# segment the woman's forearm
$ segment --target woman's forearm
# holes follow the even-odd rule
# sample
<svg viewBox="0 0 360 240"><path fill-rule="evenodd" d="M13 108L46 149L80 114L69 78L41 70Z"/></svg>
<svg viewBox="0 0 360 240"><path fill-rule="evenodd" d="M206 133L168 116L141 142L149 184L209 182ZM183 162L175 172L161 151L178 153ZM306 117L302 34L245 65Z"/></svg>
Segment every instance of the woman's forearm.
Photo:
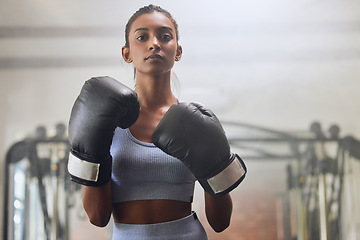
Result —
<svg viewBox="0 0 360 240"><path fill-rule="evenodd" d="M96 226L103 227L107 225L110 219L112 211L112 202L111 187L110 182L103 186L97 187L83 186L83 205L86 212L88 216L90 222Z"/></svg>
<svg viewBox="0 0 360 240"><path fill-rule="evenodd" d="M227 194L223 196L213 196L205 192L205 206L206 216L208 221L210 225L216 232L220 232L224 230L230 225L230 221L232 213L232 202L230 194Z"/></svg>

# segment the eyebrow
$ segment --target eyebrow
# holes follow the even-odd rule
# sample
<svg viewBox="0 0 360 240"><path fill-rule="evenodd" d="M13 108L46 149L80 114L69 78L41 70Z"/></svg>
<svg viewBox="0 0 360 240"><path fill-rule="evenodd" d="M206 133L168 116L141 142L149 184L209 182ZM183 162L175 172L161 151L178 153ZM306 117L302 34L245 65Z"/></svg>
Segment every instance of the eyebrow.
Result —
<svg viewBox="0 0 360 240"><path fill-rule="evenodd" d="M173 32L173 29L169 27L163 26L158 29L163 30L168 30L172 32ZM145 30L143 31L149 31L149 29L147 28L137 28L134 32Z"/></svg>

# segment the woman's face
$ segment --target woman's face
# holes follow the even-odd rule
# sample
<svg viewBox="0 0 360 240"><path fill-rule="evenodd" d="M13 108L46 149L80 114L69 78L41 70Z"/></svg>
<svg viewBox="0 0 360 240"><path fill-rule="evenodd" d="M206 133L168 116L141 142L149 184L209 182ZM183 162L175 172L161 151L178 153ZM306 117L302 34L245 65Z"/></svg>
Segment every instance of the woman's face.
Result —
<svg viewBox="0 0 360 240"><path fill-rule="evenodd" d="M158 12L152 12L154 13L144 14L140 16L132 23L129 34L129 48L123 47L123 51L122 51L125 61L129 62L133 62L135 68L138 73L151 74L160 74L168 72L172 69L174 62L180 60L182 51L181 46L178 46L176 36L175 28L170 19L163 14Z"/></svg>

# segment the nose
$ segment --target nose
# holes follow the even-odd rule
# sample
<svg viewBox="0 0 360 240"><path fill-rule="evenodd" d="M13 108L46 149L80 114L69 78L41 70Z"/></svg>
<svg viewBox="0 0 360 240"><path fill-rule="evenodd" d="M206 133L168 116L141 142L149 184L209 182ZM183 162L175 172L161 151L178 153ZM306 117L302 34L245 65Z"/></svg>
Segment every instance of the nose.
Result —
<svg viewBox="0 0 360 240"><path fill-rule="evenodd" d="M152 41L151 41L149 46L149 50L153 51L153 50L157 51L160 50L160 45L158 39L155 37L153 37Z"/></svg>

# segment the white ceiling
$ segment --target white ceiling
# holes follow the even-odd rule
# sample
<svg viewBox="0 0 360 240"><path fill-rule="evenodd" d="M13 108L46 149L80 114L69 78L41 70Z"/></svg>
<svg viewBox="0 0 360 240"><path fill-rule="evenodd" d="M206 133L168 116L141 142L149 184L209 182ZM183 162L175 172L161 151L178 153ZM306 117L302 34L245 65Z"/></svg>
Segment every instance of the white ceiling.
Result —
<svg viewBox="0 0 360 240"><path fill-rule="evenodd" d="M176 64L174 71L177 75L181 84L181 98L204 102L224 117L235 118L245 121L283 128L285 122L290 128L303 122L305 126L314 118L327 119L333 121L348 121L347 114L354 112L351 108L341 108L341 102L334 100L333 96L347 96L351 102L357 96L360 55L360 1L352 0L292 0L260 0L246 1L242 0L202 1L164 1L151 2L160 5L171 12L178 22L180 30L180 43L183 47L184 52L182 60ZM124 42L123 37L124 25L133 12L142 6L149 4L149 1L91 0L33 1L2 0L0 11L0 74L11 71L22 71L30 69L41 71L45 69L82 68L89 72L99 67L106 67L114 69L131 69L121 60L120 49ZM334 113L334 108L344 111L340 114Z"/></svg>

